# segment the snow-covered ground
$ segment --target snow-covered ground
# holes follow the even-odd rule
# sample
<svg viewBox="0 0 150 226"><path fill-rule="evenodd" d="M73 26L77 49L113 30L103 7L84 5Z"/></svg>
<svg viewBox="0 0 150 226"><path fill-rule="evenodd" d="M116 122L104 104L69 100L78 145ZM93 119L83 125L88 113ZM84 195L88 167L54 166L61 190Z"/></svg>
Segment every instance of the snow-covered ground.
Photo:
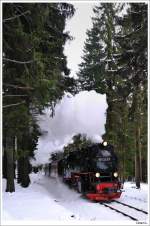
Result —
<svg viewBox="0 0 150 226"><path fill-rule="evenodd" d="M108 208L103 206L98 203L95 203L85 199L78 193L61 182L61 179L52 177L51 178L44 176L44 174L40 172L40 173L30 175L31 181L31 185L27 188L23 188L16 184L16 193L5 193L6 180L3 180L2 213L2 225L68 225L110 225L119 225L144 224L148 224L148 218L146 215L145 219L141 218L139 222L134 221ZM124 191L119 201L123 202L144 210L148 211L148 184L141 184L141 189L136 189L133 183L126 182L124 185Z"/></svg>

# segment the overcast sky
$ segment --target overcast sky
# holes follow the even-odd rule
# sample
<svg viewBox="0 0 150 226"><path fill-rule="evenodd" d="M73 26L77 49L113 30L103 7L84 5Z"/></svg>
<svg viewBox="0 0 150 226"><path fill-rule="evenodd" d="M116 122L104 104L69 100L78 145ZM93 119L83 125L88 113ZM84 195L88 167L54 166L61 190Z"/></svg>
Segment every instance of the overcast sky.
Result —
<svg viewBox="0 0 150 226"><path fill-rule="evenodd" d="M82 53L83 48L86 37L86 30L92 27L91 15L92 16L93 16L93 12L92 9L95 4L92 2L81 2L79 3L72 3L74 6L76 10L76 11L72 19L68 20L66 28L66 31L70 31L70 33L74 38L75 39L70 42L67 42L65 48L65 53L68 58L68 66L71 70L71 76L74 76L74 78L77 70L78 72L78 64L81 63L81 59Z"/></svg>

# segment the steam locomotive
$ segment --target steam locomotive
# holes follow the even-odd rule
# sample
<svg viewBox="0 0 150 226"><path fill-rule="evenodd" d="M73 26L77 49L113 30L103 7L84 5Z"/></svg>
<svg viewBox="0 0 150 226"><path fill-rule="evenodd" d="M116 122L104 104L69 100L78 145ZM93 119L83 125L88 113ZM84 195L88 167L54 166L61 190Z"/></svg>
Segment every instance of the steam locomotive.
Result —
<svg viewBox="0 0 150 226"><path fill-rule="evenodd" d="M84 195L91 200L101 201L112 200L120 197L122 192L122 185L118 178L118 160L116 155L114 151L114 147L106 142L102 142L104 143L92 144L85 148L83 148L79 151L73 151L65 154L63 158L57 162L58 174L62 176L64 182L65 182L76 188L76 190ZM56 160L55 163L56 166Z"/></svg>

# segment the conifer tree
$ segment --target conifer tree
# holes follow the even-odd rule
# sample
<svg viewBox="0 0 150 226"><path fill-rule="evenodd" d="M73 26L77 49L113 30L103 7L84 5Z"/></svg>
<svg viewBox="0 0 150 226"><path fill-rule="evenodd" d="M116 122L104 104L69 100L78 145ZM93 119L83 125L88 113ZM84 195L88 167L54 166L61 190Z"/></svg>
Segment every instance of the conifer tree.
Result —
<svg viewBox="0 0 150 226"><path fill-rule="evenodd" d="M88 31L84 49L83 61L79 66L79 79L82 89L94 89L98 92L102 93L106 93L108 106L106 124L106 132L103 137L111 143L115 145L117 151L120 158L120 166L121 176L123 180L130 175L134 176L134 170L136 173L136 181L140 181L140 178L146 177L142 174L146 174L146 170L142 168L142 162L146 162L147 145L146 141L147 131L147 80L147 5L144 3L119 4L105 3L101 3L93 9L95 14L93 18L93 25L92 29ZM137 187L139 187L139 182L137 182ZM125 14L120 12L125 11ZM135 157L136 159L135 164L134 163ZM134 168L136 164L136 170Z"/></svg>
<svg viewBox="0 0 150 226"><path fill-rule="evenodd" d="M4 152L5 165L4 170L8 169L13 169L15 160L17 160L17 164L19 176L18 180L22 186L27 187L30 182L28 175L30 171L29 159L33 154L39 134L38 129L34 127L36 114L41 113L45 106L48 106L54 109L55 102L62 97L64 90L70 88L65 86L67 84L72 85L73 81L68 78L69 70L66 64L66 57L63 52L65 42L71 38L67 32L64 32L66 20L70 18L74 13L74 9L72 5L67 3L3 3L3 116ZM12 192L14 191L13 175L8 178L8 174L4 173L7 178L8 185L6 190ZM16 140L18 145L14 145Z"/></svg>
<svg viewBox="0 0 150 226"><path fill-rule="evenodd" d="M117 47L114 40L116 29L115 27L116 23L115 16L118 10L117 5L110 3L101 3L93 9L94 13L94 17L92 18L93 26L91 30L86 32L88 37L85 43L83 61L79 66L79 71L78 75L79 77L79 81L83 89L89 89L87 90L94 89L100 93L106 93L107 97L108 107L107 112L106 133L104 137L106 139L111 143L115 143L116 136L115 131L116 124L114 118L117 116L114 114L115 110L114 110L117 98L116 89L116 85L118 81L116 74L116 64L112 55L117 52Z"/></svg>
<svg viewBox="0 0 150 226"><path fill-rule="evenodd" d="M143 3L131 3L126 16L123 17L123 19L118 20L122 27L121 32L117 35L116 39L119 44L121 48L121 53L117 57L118 64L120 67L119 72L118 70L119 75L123 77L125 82L129 89L131 106L130 110L132 115L133 123L133 130L132 139L136 142L134 143L135 155L135 171L136 185L138 189L140 186L140 182L142 179L142 156L144 156L142 152L142 132L143 130L142 121L145 120L147 121L147 115L141 117L147 108L147 95L146 97L147 89L147 4ZM145 136L147 137L146 129L145 132Z"/></svg>

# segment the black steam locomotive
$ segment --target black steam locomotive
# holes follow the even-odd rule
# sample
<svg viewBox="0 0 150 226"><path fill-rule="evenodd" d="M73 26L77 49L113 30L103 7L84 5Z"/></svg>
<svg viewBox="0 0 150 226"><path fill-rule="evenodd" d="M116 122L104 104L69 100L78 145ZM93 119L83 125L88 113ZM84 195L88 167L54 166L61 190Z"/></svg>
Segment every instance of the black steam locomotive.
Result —
<svg viewBox="0 0 150 226"><path fill-rule="evenodd" d="M91 145L79 151L74 151L67 154L57 163L58 167L58 174L63 177L63 181L75 187L79 192L84 194L91 200L96 200L100 201L107 200L111 200L120 197L122 185L119 181L118 176L118 162L116 154L115 154L113 146L106 143L108 142L103 142L103 143Z"/></svg>

